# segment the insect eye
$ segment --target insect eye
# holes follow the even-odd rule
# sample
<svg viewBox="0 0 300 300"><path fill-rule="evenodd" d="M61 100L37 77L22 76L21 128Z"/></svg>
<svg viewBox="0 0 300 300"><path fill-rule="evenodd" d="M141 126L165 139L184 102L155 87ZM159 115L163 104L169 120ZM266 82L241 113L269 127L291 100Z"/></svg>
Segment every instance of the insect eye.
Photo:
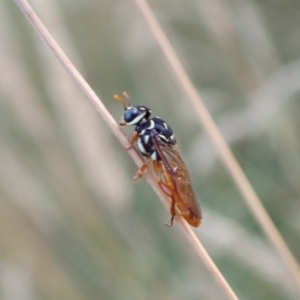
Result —
<svg viewBox="0 0 300 300"><path fill-rule="evenodd" d="M131 109L126 110L125 114L124 112L124 119L126 123L129 123L135 119L138 115L139 114L137 109L136 108L133 108Z"/></svg>

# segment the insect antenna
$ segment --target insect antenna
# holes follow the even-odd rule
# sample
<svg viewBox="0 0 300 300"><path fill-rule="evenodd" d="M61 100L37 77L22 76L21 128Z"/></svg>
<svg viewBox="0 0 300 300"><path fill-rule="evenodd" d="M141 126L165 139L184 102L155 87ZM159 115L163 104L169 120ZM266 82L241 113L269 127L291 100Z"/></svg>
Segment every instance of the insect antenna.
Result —
<svg viewBox="0 0 300 300"><path fill-rule="evenodd" d="M127 92L125 91L124 90L123 95L125 98L126 100L127 98L128 106L132 106L130 98Z"/></svg>
<svg viewBox="0 0 300 300"><path fill-rule="evenodd" d="M116 100L119 101L123 104L125 111L127 107L125 100L124 99L124 98L117 94L116 94L112 97Z"/></svg>
<svg viewBox="0 0 300 300"><path fill-rule="evenodd" d="M123 93L123 97L117 94L116 94L113 96L115 100L119 101L123 104L124 108L125 109L130 106L131 106L131 103L130 98L127 92L125 90ZM126 102L125 100L127 100L127 104Z"/></svg>

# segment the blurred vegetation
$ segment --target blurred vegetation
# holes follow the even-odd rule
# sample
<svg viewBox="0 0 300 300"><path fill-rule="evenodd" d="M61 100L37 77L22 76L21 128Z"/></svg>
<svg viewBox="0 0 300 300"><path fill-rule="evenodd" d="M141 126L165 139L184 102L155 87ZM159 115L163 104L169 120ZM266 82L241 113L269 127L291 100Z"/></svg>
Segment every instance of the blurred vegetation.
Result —
<svg viewBox="0 0 300 300"><path fill-rule="evenodd" d="M145 180L135 183L131 179L137 168L123 149L22 15L13 1L0 1L0 202L0 298L5 300L62 299L226 299L176 226L169 228L162 225L170 217ZM300 101L300 2L295 0L277 1L225 1L215 0L193 1L156 1L150 4L242 167L295 256L300 262L300 155ZM204 223L196 232L240 299L299 299L299 292L281 259L261 231L216 155L215 151L176 82L162 54L133 1L79 1L31 0L32 4L53 35L117 119L122 115L122 106L111 98L113 94L128 91L134 103L146 105L172 125L190 173L204 213Z"/></svg>

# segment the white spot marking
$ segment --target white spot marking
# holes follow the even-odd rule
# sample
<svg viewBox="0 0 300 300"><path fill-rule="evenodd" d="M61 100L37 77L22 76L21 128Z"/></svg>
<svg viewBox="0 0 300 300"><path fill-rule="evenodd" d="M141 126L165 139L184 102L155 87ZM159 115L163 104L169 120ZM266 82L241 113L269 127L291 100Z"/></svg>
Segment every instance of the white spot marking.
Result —
<svg viewBox="0 0 300 300"><path fill-rule="evenodd" d="M147 145L148 144L150 136L149 135L145 135L144 137L144 141Z"/></svg>
<svg viewBox="0 0 300 300"><path fill-rule="evenodd" d="M155 150L151 155L151 159L154 161L158 160L157 159L157 154Z"/></svg>
<svg viewBox="0 0 300 300"><path fill-rule="evenodd" d="M144 154L147 154L145 149L140 138L137 140L137 146L140 152Z"/></svg>
<svg viewBox="0 0 300 300"><path fill-rule="evenodd" d="M168 142L168 139L163 135L158 135L159 137L167 142Z"/></svg>
<svg viewBox="0 0 300 300"><path fill-rule="evenodd" d="M155 127L155 124L153 120L150 120L150 125L147 129L151 130L152 129Z"/></svg>
<svg viewBox="0 0 300 300"><path fill-rule="evenodd" d="M164 126L167 131L168 129L168 125L164 122L163 121L163 126Z"/></svg>

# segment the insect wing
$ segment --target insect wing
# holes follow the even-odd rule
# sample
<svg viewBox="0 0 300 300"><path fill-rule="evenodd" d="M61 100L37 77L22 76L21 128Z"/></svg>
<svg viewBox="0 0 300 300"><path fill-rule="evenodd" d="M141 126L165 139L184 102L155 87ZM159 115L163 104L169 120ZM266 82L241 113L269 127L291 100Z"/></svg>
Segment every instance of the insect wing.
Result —
<svg viewBox="0 0 300 300"><path fill-rule="evenodd" d="M162 161L167 173L170 175L175 186L175 192L177 193L175 196L176 204L185 219L192 225L197 227L200 223L202 217L201 210L198 204L197 199L194 193L188 171L181 157L176 145L171 145L163 142L156 135L152 137L154 146L161 157L161 161Z"/></svg>

